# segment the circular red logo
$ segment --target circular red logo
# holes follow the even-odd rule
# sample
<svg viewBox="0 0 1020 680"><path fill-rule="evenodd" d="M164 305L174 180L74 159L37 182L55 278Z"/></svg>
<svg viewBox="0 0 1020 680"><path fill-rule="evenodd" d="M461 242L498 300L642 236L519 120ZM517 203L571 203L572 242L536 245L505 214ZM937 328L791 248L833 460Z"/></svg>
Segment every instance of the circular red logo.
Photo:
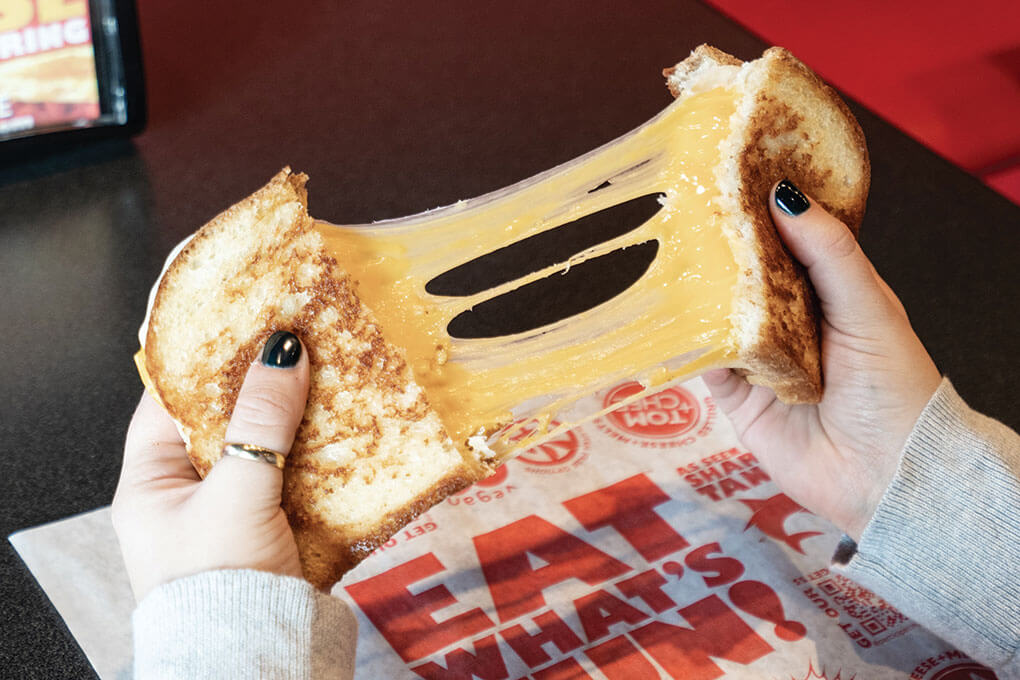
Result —
<svg viewBox="0 0 1020 680"><path fill-rule="evenodd" d="M564 432L533 447L519 454L518 459L527 464L542 466L552 466L561 465L571 460L580 450L581 444L579 438L573 430ZM530 429L525 435L531 435L537 428L533 425L529 425ZM553 421L549 424L550 429L557 427L560 423Z"/></svg>
<svg viewBox="0 0 1020 680"><path fill-rule="evenodd" d="M982 665L975 662L966 662L943 669L932 676L931 680L995 680L996 676L992 670Z"/></svg>
<svg viewBox="0 0 1020 680"><path fill-rule="evenodd" d="M659 439L672 438L690 431L697 425L701 412L697 399L683 388L674 385L654 394L643 397L609 413L606 417L613 425L626 432L643 437ZM608 408L642 391L641 385L636 382L628 382L614 388L605 396L604 407Z"/></svg>
<svg viewBox="0 0 1020 680"><path fill-rule="evenodd" d="M539 474L553 474L570 470L584 463L589 458L586 450L590 442L580 429L575 428L555 435L515 455L514 460L522 464L527 471ZM512 442L519 442L536 434L540 423L535 418L514 423L512 435L508 439ZM563 424L559 421L550 420L547 425L548 430L554 430Z"/></svg>

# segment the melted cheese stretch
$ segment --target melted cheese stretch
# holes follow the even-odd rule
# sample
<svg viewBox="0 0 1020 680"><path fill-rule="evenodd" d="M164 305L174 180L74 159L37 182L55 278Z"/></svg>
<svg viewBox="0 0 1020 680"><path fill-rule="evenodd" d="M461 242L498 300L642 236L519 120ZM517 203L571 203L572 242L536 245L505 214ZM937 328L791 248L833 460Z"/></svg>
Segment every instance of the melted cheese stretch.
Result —
<svg viewBox="0 0 1020 680"><path fill-rule="evenodd" d="M456 444L465 445L469 437L484 433L499 460L545 436L598 415L573 413L571 407L580 398L625 379L637 379L650 388L725 363L732 351L728 344L733 293L737 275L733 255L719 224L722 218L714 204L719 143L726 137L735 105L733 92L720 88L678 100L642 127L576 160L501 191L407 218L357 226L317 225L329 248L356 282L358 294L375 315L387 340L404 348L413 371ZM499 338L453 339L446 330L453 317L486 300L610 251L653 240L659 241L656 257L644 275L622 294L590 310L539 329ZM651 193L661 193L663 208L635 230L579 253L567 261L471 296L447 297L428 294L424 286L438 275L495 250L616 204ZM538 417L536 433L522 440L506 429L497 438L490 435L512 422ZM552 432L547 426L554 417L560 424ZM593 193L588 192L608 180L610 185Z"/></svg>

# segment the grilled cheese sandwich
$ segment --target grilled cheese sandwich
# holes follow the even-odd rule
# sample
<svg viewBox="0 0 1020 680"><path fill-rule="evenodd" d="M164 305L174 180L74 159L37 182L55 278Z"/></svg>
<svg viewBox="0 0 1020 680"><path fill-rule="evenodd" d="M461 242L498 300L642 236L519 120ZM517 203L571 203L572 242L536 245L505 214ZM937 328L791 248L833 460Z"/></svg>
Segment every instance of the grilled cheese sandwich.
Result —
<svg viewBox="0 0 1020 680"><path fill-rule="evenodd" d="M283 169L267 186L208 223L173 256L153 292L137 359L142 378L179 425L196 468L204 475L216 460L244 372L267 337L279 328L295 331L307 346L313 375L308 406L285 470L284 507L295 531L307 579L326 588L402 525L457 489L483 477L519 449L598 414L576 411L579 398L625 379L638 379L648 390L718 366L733 366L791 403L818 401L822 388L817 323L810 286L775 234L766 203L770 185L785 175L856 229L862 216L870 173L860 127L838 97L785 50L774 48L747 64L705 45L666 74L676 100L648 124L574 161L498 192L409 218L347 228L313 220L306 213L305 177ZM566 320L508 337L467 339L450 337L448 322L476 304L615 249L652 241L659 243L654 263L636 283L614 299ZM425 291L429 280L472 259L613 205L647 194L660 195L661 210L635 230L578 254L566 261L470 296L437 296Z"/></svg>

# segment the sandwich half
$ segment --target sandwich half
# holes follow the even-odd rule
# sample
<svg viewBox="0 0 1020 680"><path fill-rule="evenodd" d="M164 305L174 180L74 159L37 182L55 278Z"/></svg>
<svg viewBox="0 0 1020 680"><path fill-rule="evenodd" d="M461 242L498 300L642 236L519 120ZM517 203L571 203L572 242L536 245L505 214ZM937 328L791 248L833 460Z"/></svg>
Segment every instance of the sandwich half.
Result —
<svg viewBox="0 0 1020 680"><path fill-rule="evenodd" d="M818 401L822 391L818 321L808 280L781 244L769 217L767 198L771 183L787 176L857 232L870 180L862 131L842 101L787 51L775 47L748 64L705 45L665 74L676 101L648 125L571 163L486 197L361 232L316 222L306 212L305 176L284 169L264 187L209 222L173 252L151 296L136 361L145 385L177 423L196 469L204 476L219 457L224 433L246 370L272 332L287 328L302 337L312 366L309 402L284 471L283 505L295 533L305 575L316 587L327 588L407 522L452 493L484 477L529 439L506 435L521 415L539 418L538 432L576 399L621 379L638 379L648 388L718 366L732 366L790 403ZM447 251L464 260L569 220L567 216L651 192L661 192L661 211L627 239L661 241L655 266L621 298L619 329L604 332L614 301L552 326L508 341L457 341L445 333L453 306L424 292L424 285L456 260L412 251L427 230L432 251ZM498 220L527 213L546 205L531 231L511 232ZM480 225L468 247L444 240L444 234L464 233L466 225ZM713 265L690 264L694 246L703 243ZM397 266L378 267L397 251L407 258ZM703 298L711 298L711 314L701 308ZM673 287L664 299L652 291ZM686 305L693 321L683 322Z"/></svg>
<svg viewBox="0 0 1020 680"><path fill-rule="evenodd" d="M287 328L302 338L310 363L311 379L308 405L284 470L283 506L295 534L306 579L324 589L410 520L448 495L491 472L492 467L476 455L461 453L450 441L441 422L413 377L400 349L386 342L337 260L328 254L306 211L305 176L284 169L260 190L213 219L182 245L168 263L153 296L137 364L148 387L178 425L192 462L203 478L220 456L226 427L247 370L272 332Z"/></svg>
<svg viewBox="0 0 1020 680"><path fill-rule="evenodd" d="M774 228L766 199L774 182L788 178L858 235L870 185L870 163L863 132L847 106L832 89L784 48L767 49L761 59L747 63L710 46L701 45L684 61L663 72L674 98L703 90L717 82L735 82L739 96L715 169L718 194L714 201L726 217L725 226L739 274L731 315L735 359L728 362L754 384L768 386L786 403L817 403L822 395L818 317L813 292L802 267L792 259Z"/></svg>

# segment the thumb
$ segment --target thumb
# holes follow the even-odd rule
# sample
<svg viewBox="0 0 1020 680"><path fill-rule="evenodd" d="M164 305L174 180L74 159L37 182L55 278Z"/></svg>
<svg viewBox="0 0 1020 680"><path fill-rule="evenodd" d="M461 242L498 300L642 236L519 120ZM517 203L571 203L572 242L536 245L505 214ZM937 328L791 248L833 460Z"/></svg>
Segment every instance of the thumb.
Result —
<svg viewBox="0 0 1020 680"><path fill-rule="evenodd" d="M825 319L837 330L851 334L866 333L884 318L886 295L876 271L847 226L805 195L787 178L774 185L769 205L774 223L784 242L794 256L806 269L820 301Z"/></svg>
<svg viewBox="0 0 1020 680"><path fill-rule="evenodd" d="M305 408L309 386L309 363L298 337L288 331L278 331L268 339L259 360L252 364L241 388L225 436L225 443L248 445L268 449L286 456L289 452ZM230 455L223 455L202 484L204 492L229 496L251 511L263 510L276 512L280 506L283 474L280 468L261 460L250 460Z"/></svg>

